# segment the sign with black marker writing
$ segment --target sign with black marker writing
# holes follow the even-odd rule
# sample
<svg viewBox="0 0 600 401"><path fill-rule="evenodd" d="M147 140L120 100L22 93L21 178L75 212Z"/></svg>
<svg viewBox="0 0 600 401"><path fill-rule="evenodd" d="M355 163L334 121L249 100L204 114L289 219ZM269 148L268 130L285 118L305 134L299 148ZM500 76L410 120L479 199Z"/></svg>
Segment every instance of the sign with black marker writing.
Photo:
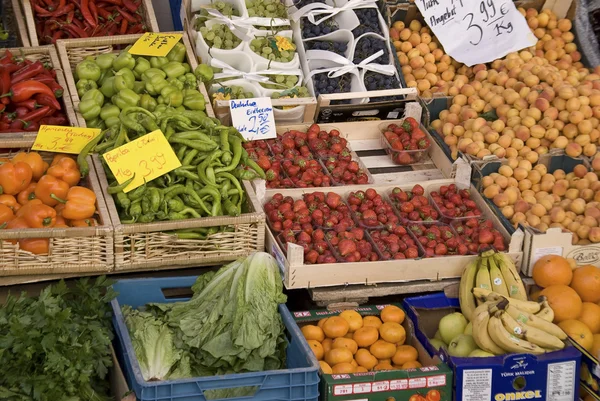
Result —
<svg viewBox="0 0 600 401"><path fill-rule="evenodd" d="M477 64L490 62L511 53L536 44L538 40L531 31L525 19L516 8L512 0L414 0L425 20L441 43L446 53L458 61L470 66Z"/></svg>
<svg viewBox="0 0 600 401"><path fill-rule="evenodd" d="M276 138L276 129L272 103L270 98L264 97L262 98L257 98L230 100L230 105L232 124L246 140L258 140Z"/></svg>

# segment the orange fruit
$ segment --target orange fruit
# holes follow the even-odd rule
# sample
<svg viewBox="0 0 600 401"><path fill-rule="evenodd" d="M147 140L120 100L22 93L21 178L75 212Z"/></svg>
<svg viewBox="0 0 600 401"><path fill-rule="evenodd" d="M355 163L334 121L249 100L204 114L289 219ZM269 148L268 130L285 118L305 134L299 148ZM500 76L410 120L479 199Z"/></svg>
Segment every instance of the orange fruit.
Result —
<svg viewBox="0 0 600 401"><path fill-rule="evenodd" d="M334 338L343 337L348 333L349 329L349 324L345 319L338 316L333 316L323 323L323 330L325 335L330 338Z"/></svg>
<svg viewBox="0 0 600 401"><path fill-rule="evenodd" d="M368 347L372 345L372 344L379 339L379 331L375 327L367 326L368 327L363 327L359 329L353 333L353 340L357 343L359 347Z"/></svg>
<svg viewBox="0 0 600 401"><path fill-rule="evenodd" d="M404 343L406 337L406 333L404 328L400 324L393 322L385 322L379 329L380 337L384 340L393 344Z"/></svg>
<svg viewBox="0 0 600 401"><path fill-rule="evenodd" d="M322 329L324 324L328 319L329 318L324 318L320 319L317 325L319 327Z"/></svg>
<svg viewBox="0 0 600 401"><path fill-rule="evenodd" d="M378 359L387 359L392 358L396 351L396 346L393 344L382 340L378 340L373 344L369 348L370 353Z"/></svg>
<svg viewBox="0 0 600 401"><path fill-rule="evenodd" d="M333 348L332 343L333 345L333 340L329 338L326 338L321 344L325 354Z"/></svg>
<svg viewBox="0 0 600 401"><path fill-rule="evenodd" d="M382 324L382 322L380 318L376 316L365 316L363 319L363 327L372 327L379 328Z"/></svg>
<svg viewBox="0 0 600 401"><path fill-rule="evenodd" d="M393 366L391 364L384 362L385 363L380 363L376 365L373 369L375 371L390 370L394 370Z"/></svg>
<svg viewBox="0 0 600 401"><path fill-rule="evenodd" d="M332 348L329 352L325 353L324 359L332 367L340 363L346 363L344 362L350 363L353 359L353 355L349 349L343 348Z"/></svg>
<svg viewBox="0 0 600 401"><path fill-rule="evenodd" d="M364 349L359 349L356 354L355 358L359 366L363 367L369 370L373 369L374 366L378 364L378 361L368 350Z"/></svg>
<svg viewBox="0 0 600 401"><path fill-rule="evenodd" d="M573 276L573 272L569 263L566 259L561 256L555 255L547 255L538 259L534 265L532 273L532 277L537 285L544 288L554 285L569 285Z"/></svg>
<svg viewBox="0 0 600 401"><path fill-rule="evenodd" d="M600 268L591 265L587 265L575 269L573 273L573 278L570 285L579 295L584 302L589 302L596 303L600 302Z"/></svg>
<svg viewBox="0 0 600 401"><path fill-rule="evenodd" d="M541 295L546 296L549 304L553 310L555 315L554 320L555 323L570 319L575 319L581 314L582 304L581 298L579 296L572 288L565 285L553 285L544 289L540 294Z"/></svg>
<svg viewBox="0 0 600 401"><path fill-rule="evenodd" d="M346 374L353 373L355 372L355 368L352 364L348 362L343 362L345 363L340 363L333 366L332 369L333 374Z"/></svg>
<svg viewBox="0 0 600 401"><path fill-rule="evenodd" d="M350 362L353 367L356 368L358 367L358 365L355 359L354 359Z"/></svg>
<svg viewBox="0 0 600 401"><path fill-rule="evenodd" d="M368 371L367 369L361 366L359 366L355 368L355 373L367 373Z"/></svg>
<svg viewBox="0 0 600 401"><path fill-rule="evenodd" d="M402 365L402 369L420 368L422 365L420 362L416 361L409 361Z"/></svg>
<svg viewBox="0 0 600 401"><path fill-rule="evenodd" d="M353 339L353 334L352 332L348 332L344 337L343 335L343 338L352 339Z"/></svg>
<svg viewBox="0 0 600 401"><path fill-rule="evenodd" d="M307 340L315 340L320 342L324 340L325 336L322 329L320 327L312 325L306 325L301 328L301 330L304 336Z"/></svg>
<svg viewBox="0 0 600 401"><path fill-rule="evenodd" d="M339 316L347 321L349 325L349 332L353 332L362 327L363 325L363 319L361 315L357 312L353 310L346 310L341 313L340 314Z"/></svg>
<svg viewBox="0 0 600 401"><path fill-rule="evenodd" d="M328 364L324 361L319 361L320 366L323 373L326 374L333 374L332 369L329 364Z"/></svg>
<svg viewBox="0 0 600 401"><path fill-rule="evenodd" d="M600 306L594 303L586 302L582 302L582 311L580 315L577 319L587 325L590 330L592 334L596 334L600 333Z"/></svg>
<svg viewBox="0 0 600 401"><path fill-rule="evenodd" d="M593 343L590 352L593 356L599 360L600 360L600 334L594 334L593 337Z"/></svg>
<svg viewBox="0 0 600 401"><path fill-rule="evenodd" d="M324 355L324 350L320 342L319 342L315 340L308 340L308 344L318 360L322 360Z"/></svg>
<svg viewBox="0 0 600 401"><path fill-rule="evenodd" d="M383 322L394 322L400 324L404 321L405 315L404 311L398 307L393 305L387 305L381 312L380 317Z"/></svg>
<svg viewBox="0 0 600 401"><path fill-rule="evenodd" d="M412 361L416 361L418 358L418 351L413 347L409 345L402 345L398 346L396 352L392 358L393 363L396 365L402 365L408 362Z"/></svg>
<svg viewBox="0 0 600 401"><path fill-rule="evenodd" d="M357 353L358 347L357 343L354 340L346 338L336 338L333 342L332 347L333 349L338 348L345 348L351 351L353 355Z"/></svg>
<svg viewBox="0 0 600 401"><path fill-rule="evenodd" d="M583 348L589 351L593 345L593 335L588 327L583 323L577 320L571 319L561 321L558 325L563 331Z"/></svg>

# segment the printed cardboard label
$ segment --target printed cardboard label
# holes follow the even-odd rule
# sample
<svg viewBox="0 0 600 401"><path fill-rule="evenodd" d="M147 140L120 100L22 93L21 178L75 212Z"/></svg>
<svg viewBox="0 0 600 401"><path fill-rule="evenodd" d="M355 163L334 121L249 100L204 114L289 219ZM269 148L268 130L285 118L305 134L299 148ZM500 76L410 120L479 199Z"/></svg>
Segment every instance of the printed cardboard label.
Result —
<svg viewBox="0 0 600 401"><path fill-rule="evenodd" d="M578 265L585 265L589 264L594 265L598 265L600 262L600 247L596 246L578 246L567 254L565 258L571 258L575 260Z"/></svg>
<svg viewBox="0 0 600 401"><path fill-rule="evenodd" d="M562 256L563 251L563 247L545 247L541 248L535 248L533 254L532 258L531 265L535 264L535 262L544 256L553 255L554 255Z"/></svg>

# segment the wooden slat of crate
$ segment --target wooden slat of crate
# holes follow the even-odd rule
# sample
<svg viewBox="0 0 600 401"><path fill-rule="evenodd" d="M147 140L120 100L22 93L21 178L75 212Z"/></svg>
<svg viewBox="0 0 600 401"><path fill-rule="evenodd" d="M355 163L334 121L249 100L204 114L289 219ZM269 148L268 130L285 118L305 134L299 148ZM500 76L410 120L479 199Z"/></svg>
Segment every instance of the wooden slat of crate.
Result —
<svg viewBox="0 0 600 401"><path fill-rule="evenodd" d="M11 3L15 20L15 22L21 43L23 47L30 47L31 45L23 11L22 3L18 0L11 0Z"/></svg>

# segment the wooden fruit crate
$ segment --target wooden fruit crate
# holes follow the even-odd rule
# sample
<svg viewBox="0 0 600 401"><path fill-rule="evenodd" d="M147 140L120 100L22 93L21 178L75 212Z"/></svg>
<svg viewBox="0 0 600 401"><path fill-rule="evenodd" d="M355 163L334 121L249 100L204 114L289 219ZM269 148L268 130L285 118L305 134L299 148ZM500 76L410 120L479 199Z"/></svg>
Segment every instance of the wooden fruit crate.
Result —
<svg viewBox="0 0 600 401"><path fill-rule="evenodd" d="M41 41L37 34L33 9L30 0L20 0L23 14L28 33L31 46L39 46ZM148 32L160 32L159 26L157 21L152 3L152 0L142 0L142 4L141 11L143 15L145 24ZM93 37L88 39L94 39ZM66 40L72 40L71 38Z"/></svg>
<svg viewBox="0 0 600 401"><path fill-rule="evenodd" d="M115 270L119 272L128 271L160 270L207 265L215 265L234 260L264 249L265 227L265 217L262 208L248 182L243 182L246 194L246 205L248 212L237 217L223 216L148 223L122 224L113 197L107 194L108 182L100 158L94 154L93 159L107 206L114 229ZM167 231L208 227L215 226L228 227L234 229L229 232L220 232L210 236L204 240L183 240Z"/></svg>
<svg viewBox="0 0 600 401"><path fill-rule="evenodd" d="M10 0L10 2L14 16L14 23L16 26L16 30L18 31L19 39L23 47L30 47L31 45L26 25L24 16L22 3L18 0Z"/></svg>
<svg viewBox="0 0 600 401"><path fill-rule="evenodd" d="M138 34L134 35L126 35L96 38L90 38L63 40L57 41L57 46L59 58L65 73L67 84L70 90L71 96L78 122L80 127L86 127L86 123L78 109L79 103L81 101L77 92L74 72L77 65L87 57L110 53L119 53L121 49L136 42L143 35ZM183 34L182 41L186 48L186 61L190 64L192 72L196 68L198 64L194 55L191 49L189 38L185 32L174 32ZM199 82L198 89L206 99L206 114L211 117L215 117L212 109L206 89L203 83Z"/></svg>

